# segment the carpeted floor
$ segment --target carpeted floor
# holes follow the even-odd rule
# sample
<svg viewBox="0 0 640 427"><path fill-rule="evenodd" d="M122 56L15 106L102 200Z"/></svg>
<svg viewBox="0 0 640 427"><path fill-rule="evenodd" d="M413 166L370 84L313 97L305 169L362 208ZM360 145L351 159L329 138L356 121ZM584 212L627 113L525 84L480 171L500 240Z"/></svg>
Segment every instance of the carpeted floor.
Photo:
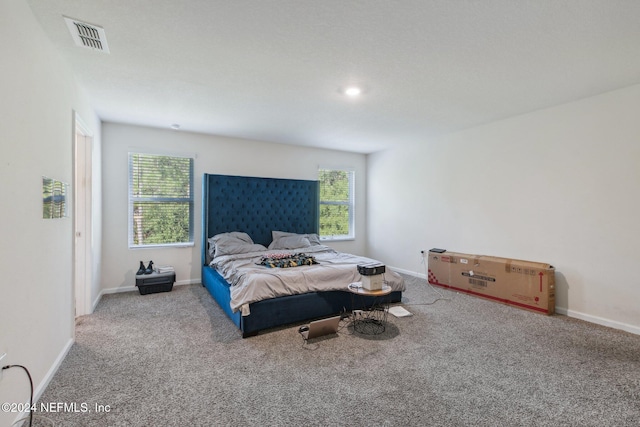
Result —
<svg viewBox="0 0 640 427"><path fill-rule="evenodd" d="M76 342L39 402L76 403L79 410L45 414L49 419L36 419L33 425L78 426L328 426L640 426L640 336L561 316L545 316L439 289L449 299L426 305L439 296L425 281L406 276L408 288L402 303L414 316L398 319L390 315L386 333L374 337L354 334L345 320L338 336L322 337L304 346L296 325L273 330L244 340L201 285L177 286L172 292L142 296L136 293L106 295L93 314L78 320ZM106 411L95 411L100 404Z"/></svg>

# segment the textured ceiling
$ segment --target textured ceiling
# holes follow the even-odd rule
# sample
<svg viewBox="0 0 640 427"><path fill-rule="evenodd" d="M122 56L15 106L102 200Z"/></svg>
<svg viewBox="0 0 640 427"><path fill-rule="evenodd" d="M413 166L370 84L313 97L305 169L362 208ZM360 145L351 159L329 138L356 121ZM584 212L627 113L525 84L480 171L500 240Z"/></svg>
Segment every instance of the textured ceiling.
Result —
<svg viewBox="0 0 640 427"><path fill-rule="evenodd" d="M44 30L71 67L102 120L167 128L177 122L183 130L368 153L406 142L424 142L431 137L640 83L640 0L248 0L27 0ZM62 15L104 27L111 54L75 47ZM351 83L363 86L364 94L355 100L339 92Z"/></svg>

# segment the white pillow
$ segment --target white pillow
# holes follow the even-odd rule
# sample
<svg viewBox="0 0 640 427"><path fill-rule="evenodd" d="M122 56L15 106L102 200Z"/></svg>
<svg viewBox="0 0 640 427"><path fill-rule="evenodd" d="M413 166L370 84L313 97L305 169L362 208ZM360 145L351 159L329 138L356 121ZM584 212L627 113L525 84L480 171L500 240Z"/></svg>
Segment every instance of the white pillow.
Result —
<svg viewBox="0 0 640 427"><path fill-rule="evenodd" d="M272 239L275 243L275 241L282 237L293 236L302 236L307 238L312 246L321 245L321 243L318 235L314 233L308 234L300 234L289 232L277 231L273 230L272 233Z"/></svg>
<svg viewBox="0 0 640 427"><path fill-rule="evenodd" d="M209 247L209 254L212 259L217 256L237 254L260 251L263 251L267 249L263 245L255 244L249 235L243 232L229 232L227 233L220 233L208 239Z"/></svg>
<svg viewBox="0 0 640 427"><path fill-rule="evenodd" d="M307 248L311 246L309 239L304 235L294 235L283 236L276 239L269 245L269 249L294 249Z"/></svg>

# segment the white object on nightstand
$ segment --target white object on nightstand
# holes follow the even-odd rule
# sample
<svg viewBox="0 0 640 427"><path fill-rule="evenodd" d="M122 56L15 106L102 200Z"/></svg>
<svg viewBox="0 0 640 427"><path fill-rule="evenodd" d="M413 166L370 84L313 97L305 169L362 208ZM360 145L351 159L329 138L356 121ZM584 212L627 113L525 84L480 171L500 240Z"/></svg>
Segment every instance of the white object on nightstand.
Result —
<svg viewBox="0 0 640 427"><path fill-rule="evenodd" d="M383 286L383 277L382 273L377 275L367 276L362 276L362 288L369 290L381 290Z"/></svg>

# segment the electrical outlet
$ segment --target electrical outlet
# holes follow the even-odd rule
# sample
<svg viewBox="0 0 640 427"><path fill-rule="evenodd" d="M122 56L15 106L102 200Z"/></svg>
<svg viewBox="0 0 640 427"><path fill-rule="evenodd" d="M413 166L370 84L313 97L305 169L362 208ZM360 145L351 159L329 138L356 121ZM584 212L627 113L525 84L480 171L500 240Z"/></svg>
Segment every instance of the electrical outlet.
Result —
<svg viewBox="0 0 640 427"><path fill-rule="evenodd" d="M2 380L2 376L3 372L2 367L4 366L4 362L3 361L7 355L7 353L4 353L0 355L0 380Z"/></svg>

